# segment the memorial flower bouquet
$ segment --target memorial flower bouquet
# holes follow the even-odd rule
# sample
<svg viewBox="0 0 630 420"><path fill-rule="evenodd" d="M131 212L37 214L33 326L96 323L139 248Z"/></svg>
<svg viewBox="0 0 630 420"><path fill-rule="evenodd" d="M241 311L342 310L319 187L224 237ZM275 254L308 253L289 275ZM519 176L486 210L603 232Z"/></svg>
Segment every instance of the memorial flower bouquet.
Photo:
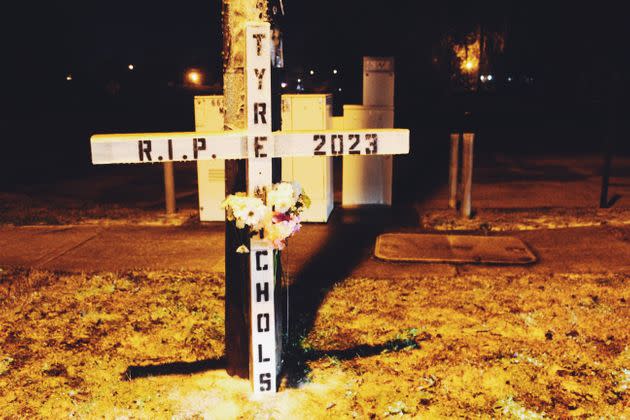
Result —
<svg viewBox="0 0 630 420"><path fill-rule="evenodd" d="M246 239L257 235L271 247L279 251L286 247L287 239L300 230L301 226L300 214L310 206L310 198L303 191L298 183L281 182L259 190L255 195L249 196L245 193L239 193L227 196L220 206L226 211L228 221L233 222L239 234L247 236L241 238L241 245L236 249L236 253L247 253Z"/></svg>

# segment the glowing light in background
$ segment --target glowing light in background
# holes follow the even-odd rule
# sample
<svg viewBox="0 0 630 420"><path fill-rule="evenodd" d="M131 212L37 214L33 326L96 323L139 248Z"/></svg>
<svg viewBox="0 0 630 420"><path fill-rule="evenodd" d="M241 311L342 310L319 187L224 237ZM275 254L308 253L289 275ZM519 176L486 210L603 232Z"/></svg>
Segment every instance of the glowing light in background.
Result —
<svg viewBox="0 0 630 420"><path fill-rule="evenodd" d="M458 44L453 45L453 50L459 62L460 71L465 74L472 74L477 72L479 68L480 48L480 43L478 39L474 43L462 45Z"/></svg>
<svg viewBox="0 0 630 420"><path fill-rule="evenodd" d="M484 82L486 81L486 77L485 75L481 75L480 78L481 81Z"/></svg>
<svg viewBox="0 0 630 420"><path fill-rule="evenodd" d="M281 86L282 88L286 88L287 87L287 83L285 82L281 82Z"/></svg>
<svg viewBox="0 0 630 420"><path fill-rule="evenodd" d="M72 81L73 79L72 74L68 74L66 77L67 82L68 81Z"/></svg>
<svg viewBox="0 0 630 420"><path fill-rule="evenodd" d="M197 70L192 69L187 72L186 77L187 81L192 84L196 85L200 85L202 80L202 76L200 72Z"/></svg>
<svg viewBox="0 0 630 420"><path fill-rule="evenodd" d="M314 70L310 70L309 73L310 75L314 75L315 73L315 71Z"/></svg>
<svg viewBox="0 0 630 420"><path fill-rule="evenodd" d="M337 69L333 69L333 74L336 74L334 75L338 74L338 70Z"/></svg>
<svg viewBox="0 0 630 420"><path fill-rule="evenodd" d="M488 82L489 81L492 81L493 79L493 77L490 73L487 77Z"/></svg>
<svg viewBox="0 0 630 420"><path fill-rule="evenodd" d="M134 66L133 64L129 64L128 67L129 70L132 71L134 70Z"/></svg>

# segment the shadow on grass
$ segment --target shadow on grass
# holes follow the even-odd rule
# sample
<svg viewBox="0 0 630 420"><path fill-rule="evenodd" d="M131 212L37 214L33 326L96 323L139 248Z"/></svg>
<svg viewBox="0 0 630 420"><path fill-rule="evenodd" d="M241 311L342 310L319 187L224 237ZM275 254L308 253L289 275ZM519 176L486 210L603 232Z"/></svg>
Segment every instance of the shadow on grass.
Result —
<svg viewBox="0 0 630 420"><path fill-rule="evenodd" d="M226 361L224 357L214 359L210 359L192 362L175 362L162 364L139 366L129 366L122 375L122 380L131 380L155 376L179 375L192 374L214 370L225 369L226 365Z"/></svg>
<svg viewBox="0 0 630 420"><path fill-rule="evenodd" d="M307 381L310 371L307 361L308 362L324 359L329 359L332 361L343 361L370 357L385 353L397 352L408 349L415 349L420 348L419 342L422 338L402 338L388 341L382 344L376 345L359 345L346 349L327 350L303 349L294 344L291 349L286 352L286 358L284 362L284 369L283 376L286 380L287 387L297 387Z"/></svg>
<svg viewBox="0 0 630 420"><path fill-rule="evenodd" d="M373 356L386 352L394 352L410 348L419 348L417 340L409 338L392 340L380 345L359 345L348 349L328 350L302 349L296 345L290 350L286 361L289 366L286 372L288 379L289 386L294 386L306 379L309 372L306 362L318 360L327 358L340 361ZM129 366L122 375L122 379L126 381L155 376L186 375L215 370L225 369L227 365L224 357L204 360L192 362L176 362L152 365L138 366Z"/></svg>
<svg viewBox="0 0 630 420"><path fill-rule="evenodd" d="M407 207L392 209L381 207L372 207L358 210L340 210L329 222L332 226L324 246L305 263L294 276L289 290L290 296L289 300L288 325L284 330L288 335L285 340L285 359L283 364L287 386L296 386L303 382L308 374L307 362L326 357L341 360L346 360L358 357L367 357L387 351L393 351L415 345L415 341L401 340L393 340L380 345L372 346L363 345L344 350L318 351L300 348L300 342L313 329L316 317L321 306L329 292L333 287L351 276L353 270L365 259L371 257L376 237L389 227L417 226L418 215L413 208Z"/></svg>

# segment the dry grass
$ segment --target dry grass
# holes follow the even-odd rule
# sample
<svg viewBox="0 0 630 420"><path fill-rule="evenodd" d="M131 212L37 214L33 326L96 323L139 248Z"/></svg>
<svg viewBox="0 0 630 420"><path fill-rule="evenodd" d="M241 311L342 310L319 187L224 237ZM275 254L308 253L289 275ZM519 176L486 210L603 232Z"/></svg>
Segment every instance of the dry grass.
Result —
<svg viewBox="0 0 630 420"><path fill-rule="evenodd" d="M616 274L496 276L422 277L404 280L349 279L332 288L318 312L314 328L300 341L305 354L320 354L308 362L309 379L266 400L258 400L250 395L248 381L228 377L224 370L207 370L192 374L157 376L124 380L130 366L213 360L223 355L223 285L220 277L193 273L153 272L74 274L13 270L0 272L0 412L5 418L64 417L69 415L85 418L318 418L410 416L429 418L452 416L537 418L574 416L620 418L628 414L628 388L630 381L628 278ZM345 351L363 345L378 346L397 339L414 345L388 346L372 356L337 357Z"/></svg>

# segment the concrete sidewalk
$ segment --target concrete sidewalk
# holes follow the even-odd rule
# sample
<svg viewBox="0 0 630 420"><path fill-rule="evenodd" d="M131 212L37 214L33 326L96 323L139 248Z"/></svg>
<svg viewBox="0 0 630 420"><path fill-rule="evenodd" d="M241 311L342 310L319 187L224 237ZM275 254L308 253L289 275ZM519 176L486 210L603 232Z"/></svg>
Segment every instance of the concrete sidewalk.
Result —
<svg viewBox="0 0 630 420"><path fill-rule="evenodd" d="M598 272L630 273L630 226L615 227L611 226L507 232L524 240L539 258L538 262L530 266L462 265L446 264L394 263L377 260L373 255L374 240L381 231L398 231L394 228L382 229L373 225L353 223L349 224L307 225L291 242L285 256L288 260L288 270L292 276L304 271L327 273L333 270L339 271L339 275L379 278L406 278L427 275L451 275L464 272L492 273L563 272L579 273ZM176 227L118 226L112 227L90 226L52 226L0 227L0 268L21 267L78 272L142 270L177 270L222 273L224 269L224 223L214 223L209 225ZM404 231L419 231L415 227Z"/></svg>

